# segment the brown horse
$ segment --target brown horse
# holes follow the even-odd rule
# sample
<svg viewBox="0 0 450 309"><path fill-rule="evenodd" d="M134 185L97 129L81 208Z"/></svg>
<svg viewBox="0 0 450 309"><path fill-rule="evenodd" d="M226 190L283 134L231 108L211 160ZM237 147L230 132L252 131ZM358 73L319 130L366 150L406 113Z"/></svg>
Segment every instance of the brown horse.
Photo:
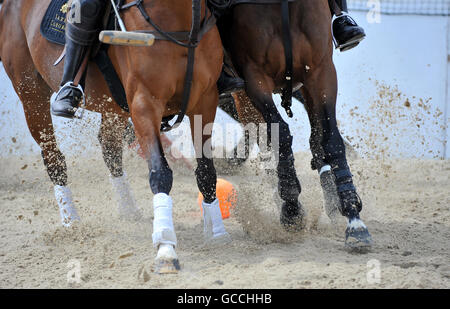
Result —
<svg viewBox="0 0 450 309"><path fill-rule="evenodd" d="M260 113L267 124L279 124L278 157L279 194L284 202L281 211L281 222L289 227L301 225L303 214L302 207L298 200L301 190L301 186L296 174L292 149L292 137L288 126L277 109L272 98L273 93L280 92L287 87L286 76L287 64L283 36L287 34L292 41L293 63L292 81L295 89L300 88L309 117L312 131L310 142L313 157L311 166L319 172L325 198L327 212L331 218L338 210L347 217L349 222L346 232L346 245L352 247L365 247L371 245L371 236L359 216L362 204L353 184L352 176L347 162L344 143L337 126L336 116L337 78L335 67L332 59L333 51L333 39L331 29L331 15L328 0L305 0L289 2L290 31L283 32L280 1L264 1L254 0L241 2L253 2L253 4L239 4L235 6L219 20L219 27L224 45L228 52L237 71L246 81L246 92L251 100L237 100L237 104L253 104ZM249 108L237 106L238 112ZM240 113L241 118L246 118L245 113Z"/></svg>
<svg viewBox="0 0 450 309"><path fill-rule="evenodd" d="M133 203L122 167L122 136L130 114L134 124L138 141L148 163L150 185L154 195L154 216L153 243L158 250L157 261L161 272L173 272L179 268L175 251L176 239L172 219L172 201L169 195L172 184L172 173L163 154L160 138L160 130L163 117L177 114L181 108L180 104L186 75L187 49L167 41L156 41L152 47L110 46L108 53L124 87L131 114L124 112L111 98L110 92L99 70L93 65L89 66L86 83L87 109L103 114L99 136L105 161L111 173L112 181L120 194L123 213L134 218L140 213ZM52 65L62 52L63 47L49 42L40 34L40 23L51 0L5 0L0 13L0 57L16 91L23 104L27 123L31 134L42 150L42 155L49 175L55 186L55 191L64 225L69 225L78 218L67 185L66 163L55 139L50 112L50 96L59 88L62 72L62 64ZM196 49L194 72L190 98L186 113L190 118L194 138L194 115L202 115L199 125L202 133L205 126L214 122L218 100L218 91L216 85L222 67L223 51L217 27L213 27L203 37ZM210 240L224 239L228 236L217 213L220 209L215 195L216 175L212 160L208 154L211 146L205 142L211 138L207 133L197 138L195 149L199 164L196 171L198 186L204 197L205 236ZM143 5L154 22L165 31L190 31L192 23L192 0L144 0ZM121 14L128 30L154 30L135 6ZM205 0L199 0L203 19L210 12L205 10Z"/></svg>

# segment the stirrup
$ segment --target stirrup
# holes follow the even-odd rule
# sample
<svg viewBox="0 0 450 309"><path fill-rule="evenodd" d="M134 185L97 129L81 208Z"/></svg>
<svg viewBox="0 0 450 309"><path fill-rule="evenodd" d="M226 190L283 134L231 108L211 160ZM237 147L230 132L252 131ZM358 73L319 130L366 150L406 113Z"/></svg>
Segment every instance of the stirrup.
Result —
<svg viewBox="0 0 450 309"><path fill-rule="evenodd" d="M349 50L359 45L359 44L365 37L365 35L357 36L355 37L351 40L343 44L339 45L335 37L334 32L333 26L336 19L346 17L350 19L357 25L357 24L353 17L346 12L342 10L342 14L338 16L333 16L332 20L331 25L332 38L335 49L339 49L341 53L342 52Z"/></svg>
<svg viewBox="0 0 450 309"><path fill-rule="evenodd" d="M84 116L84 114L86 107L86 99L85 94L83 88L79 85L75 86L73 82L74 81L69 81L61 87L60 88L57 92L52 95L51 100L50 100L52 105L54 102L61 92L61 91L67 87L78 89L82 94L82 101L81 106L77 108L77 112L80 108L81 110L80 115L78 116L76 115L76 111L73 118L81 120Z"/></svg>

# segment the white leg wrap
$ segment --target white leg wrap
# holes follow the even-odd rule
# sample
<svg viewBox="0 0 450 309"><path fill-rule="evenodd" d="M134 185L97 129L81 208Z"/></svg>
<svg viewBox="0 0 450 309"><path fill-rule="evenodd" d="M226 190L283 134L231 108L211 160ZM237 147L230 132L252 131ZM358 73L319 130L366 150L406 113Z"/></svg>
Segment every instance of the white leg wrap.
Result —
<svg viewBox="0 0 450 309"><path fill-rule="evenodd" d="M223 237L229 238L229 234L226 231L224 226L218 198L215 201L210 204L203 202L202 205L203 209L204 229L204 237L207 242L219 238L225 238Z"/></svg>
<svg viewBox="0 0 450 309"><path fill-rule="evenodd" d="M114 177L110 176L110 180L114 188L118 202L118 206L119 216L122 218L132 220L139 220L142 216L141 211L137 208L136 203L129 184L126 173L125 173L120 177Z"/></svg>
<svg viewBox="0 0 450 309"><path fill-rule="evenodd" d="M70 227L74 221L79 221L80 219L73 202L71 191L68 187L56 185L54 188L55 197L59 206L62 225L66 227Z"/></svg>
<svg viewBox="0 0 450 309"><path fill-rule="evenodd" d="M323 173L330 171L331 171L331 167L330 165L327 165L323 166L319 172L320 177Z"/></svg>
<svg viewBox="0 0 450 309"><path fill-rule="evenodd" d="M349 221L347 226L351 229L355 229L355 230L360 228L367 229L366 225L364 224L362 220L358 219L354 219L350 221Z"/></svg>
<svg viewBox="0 0 450 309"><path fill-rule="evenodd" d="M178 259L178 258L173 245L165 244L161 244L159 247L156 258L154 259L158 260L165 259L171 260L175 260Z"/></svg>
<svg viewBox="0 0 450 309"><path fill-rule="evenodd" d="M154 245L157 249L161 244L171 245L175 248L177 243L176 235L174 229L172 215L172 201L171 197L163 193L159 193L154 196L153 201L154 211L153 232L152 236Z"/></svg>

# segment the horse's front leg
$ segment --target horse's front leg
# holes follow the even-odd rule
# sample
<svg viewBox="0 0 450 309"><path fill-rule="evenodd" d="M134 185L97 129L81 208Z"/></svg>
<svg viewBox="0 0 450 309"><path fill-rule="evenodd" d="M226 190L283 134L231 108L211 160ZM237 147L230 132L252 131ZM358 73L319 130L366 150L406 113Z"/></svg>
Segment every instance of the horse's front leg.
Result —
<svg viewBox="0 0 450 309"><path fill-rule="evenodd" d="M292 149L292 142L293 138L288 125L283 119L278 111L272 98L273 86L273 82L263 73L259 73L258 68L253 70L247 70L246 78L247 82L247 92L252 103L261 114L267 125L267 139L272 150L278 154L277 159L278 190L280 196L283 201L280 217L281 223L288 229L298 230L303 228L305 223L305 212L299 200L299 196L301 192L301 187L294 164L294 155ZM278 129L278 134L272 134L272 129Z"/></svg>
<svg viewBox="0 0 450 309"><path fill-rule="evenodd" d="M162 117L166 102L162 100L157 99L150 95L142 93L135 96L131 108L132 118L139 143L149 167L149 180L151 189L154 195L153 200L154 217L152 238L154 247L157 249L157 255L155 261L155 272L162 274L167 273L176 273L180 268L179 262L175 249L177 244L177 240L174 227L172 213L173 204L172 199L169 195L173 184L173 174L164 155L160 139L160 129Z"/></svg>
<svg viewBox="0 0 450 309"><path fill-rule="evenodd" d="M218 99L218 94L216 89L211 89L208 94L202 96L202 102L199 103L190 118L192 138L193 139L197 162L197 167L195 171L198 187L203 196L202 209L203 209L204 235L205 244L209 245L216 244L222 244L231 241L230 235L226 232L222 217L219 201L216 196L216 190L217 176L212 157L212 150L211 137Z"/></svg>
<svg viewBox="0 0 450 309"><path fill-rule="evenodd" d="M310 141L313 158L312 163L313 169L318 169L325 197L327 202L338 201L338 208L342 215L348 218L348 224L346 232L346 246L351 247L366 247L371 245L372 240L367 228L360 218L359 214L362 209L362 201L357 193L346 157L345 145L337 125L336 114L337 84L337 78L334 64L330 62L310 71L303 93L305 97L305 104L311 124L311 137ZM327 212L332 218L333 212L333 207L329 205Z"/></svg>
<svg viewBox="0 0 450 309"><path fill-rule="evenodd" d="M139 220L142 216L141 211L137 208L135 199L129 184L126 173L123 169L123 164L122 160L123 152L123 139L127 121L118 117L117 115L109 114L102 115L102 120L98 137L101 147L104 161L110 172L110 180L114 189L118 203L118 210L120 218L127 220Z"/></svg>

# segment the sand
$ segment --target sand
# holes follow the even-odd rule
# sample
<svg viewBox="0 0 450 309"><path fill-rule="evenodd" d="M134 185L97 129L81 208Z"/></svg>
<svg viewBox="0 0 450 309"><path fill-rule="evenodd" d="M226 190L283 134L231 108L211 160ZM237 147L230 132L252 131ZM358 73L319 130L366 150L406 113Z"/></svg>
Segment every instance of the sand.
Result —
<svg viewBox="0 0 450 309"><path fill-rule="evenodd" d="M364 203L362 217L374 238L374 245L370 252L362 254L349 252L344 249L344 220L333 226L323 213L322 196L317 174L309 168L310 153L297 154L296 166L303 188L301 200L308 213L307 225L304 231L294 234L287 233L279 226L277 200L274 196L273 180L248 162L244 167L226 173L222 170L220 176L234 183L239 195L239 204L225 224L234 241L230 244L213 248L203 247L201 213L196 201L198 192L193 171L176 169L172 196L174 200L174 219L179 245L177 250L182 268L179 274L160 276L151 271L156 252L152 245L152 194L149 188L146 163L128 149L123 160L138 204L145 216L141 221L132 223L119 220L117 213L117 207L107 170L99 155L68 159L70 185L82 222L70 228L60 227L59 211L53 195L53 187L45 171L40 157L7 157L0 160L0 288L271 288L450 288L450 161L409 159L382 161L351 159L351 165L357 186ZM75 261L80 267L80 283L68 283L67 275L74 265L68 262Z"/></svg>

